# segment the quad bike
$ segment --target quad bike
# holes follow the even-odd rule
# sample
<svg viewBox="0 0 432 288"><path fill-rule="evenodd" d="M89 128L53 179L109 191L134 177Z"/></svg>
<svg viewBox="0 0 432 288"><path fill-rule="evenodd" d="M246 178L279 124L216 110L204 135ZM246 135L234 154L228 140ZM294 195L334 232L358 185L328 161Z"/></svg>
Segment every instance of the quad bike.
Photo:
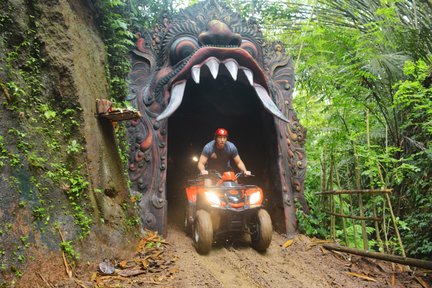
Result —
<svg viewBox="0 0 432 288"><path fill-rule="evenodd" d="M197 252L201 254L206 254L210 252L214 240L226 237L229 235L235 235L239 236L245 233L250 234L252 247L258 251L263 252L268 248L271 242L273 229L271 219L267 211L262 208L263 198L264 200L263 190L255 185L245 185L238 183L237 179L245 175L241 172L236 174L233 172L224 172L221 176L220 172L210 171L209 175L200 176L195 180L189 180L186 189L187 203L185 219L185 228L187 233L192 236Z"/></svg>

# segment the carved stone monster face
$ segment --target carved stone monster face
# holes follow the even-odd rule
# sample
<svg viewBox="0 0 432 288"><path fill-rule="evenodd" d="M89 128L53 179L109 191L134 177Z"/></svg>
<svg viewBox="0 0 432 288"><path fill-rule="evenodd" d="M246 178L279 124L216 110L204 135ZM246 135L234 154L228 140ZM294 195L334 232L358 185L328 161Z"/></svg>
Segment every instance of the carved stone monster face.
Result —
<svg viewBox="0 0 432 288"><path fill-rule="evenodd" d="M158 27L153 35L152 47L156 55L157 67L146 96L147 102L155 101L163 105L168 102L166 109L157 117L158 121L166 118L173 114L180 105L182 101L187 81L192 80L199 85L201 78L212 77L216 79L220 76L229 75L233 81L240 81L251 86L266 109L275 116L287 122L286 118L277 107L271 98L267 79L263 71L264 67L263 56L263 43L260 32L241 22L238 16L216 3L209 2L203 8L204 13L209 12L214 14L196 14L184 12L169 22L169 18L164 18L161 22L168 26ZM138 46L139 50L146 51L146 48ZM166 33L160 33L161 28Z"/></svg>
<svg viewBox="0 0 432 288"><path fill-rule="evenodd" d="M242 130L248 138L243 151L255 146L253 153L260 173L264 175L262 181L265 189L278 190L271 192L275 201L283 202L285 219L287 230L295 230L295 214L291 216L294 197L302 194L305 163L303 147L304 130L298 122L291 105L294 77L291 59L284 54L283 47L280 43L269 44L263 41L261 32L254 21L244 22L241 18L216 0L198 3L174 16L163 14L153 31L140 33L136 48L132 54L133 67L130 74L131 86L130 102L142 112L142 119L129 123L130 152L129 167L133 191L142 195L140 203L141 217L145 227L158 230L165 235L166 229L166 201L167 167L170 156L167 149L169 130L170 140L186 134L189 140L204 143L208 138L209 132L220 126L232 126L241 142ZM170 144L170 150L191 144L186 140L180 144ZM183 147L182 153L186 153L187 147ZM251 162L242 155L246 163Z"/></svg>

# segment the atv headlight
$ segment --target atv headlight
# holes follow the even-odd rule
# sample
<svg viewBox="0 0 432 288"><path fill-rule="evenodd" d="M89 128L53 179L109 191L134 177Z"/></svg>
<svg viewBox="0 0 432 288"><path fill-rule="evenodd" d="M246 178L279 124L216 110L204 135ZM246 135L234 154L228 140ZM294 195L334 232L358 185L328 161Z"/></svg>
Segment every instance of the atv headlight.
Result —
<svg viewBox="0 0 432 288"><path fill-rule="evenodd" d="M211 206L220 206L221 202L220 199L216 193L212 191L206 191L205 194L207 200Z"/></svg>
<svg viewBox="0 0 432 288"><path fill-rule="evenodd" d="M249 195L249 201L250 205L254 205L261 204L262 200L262 196L261 191L257 191Z"/></svg>

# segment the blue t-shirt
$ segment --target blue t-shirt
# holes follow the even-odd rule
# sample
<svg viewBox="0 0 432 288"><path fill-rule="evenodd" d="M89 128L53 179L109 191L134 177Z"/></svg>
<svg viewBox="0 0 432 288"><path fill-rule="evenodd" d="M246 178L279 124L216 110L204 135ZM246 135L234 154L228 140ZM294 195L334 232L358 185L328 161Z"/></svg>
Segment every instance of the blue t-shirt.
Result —
<svg viewBox="0 0 432 288"><path fill-rule="evenodd" d="M220 172L228 171L232 170L230 163L230 159L231 160L238 155L238 151L235 145L231 142L227 141L223 149L218 149L216 146L215 139L205 145L202 152L202 155L208 158L207 165L208 170L214 169Z"/></svg>

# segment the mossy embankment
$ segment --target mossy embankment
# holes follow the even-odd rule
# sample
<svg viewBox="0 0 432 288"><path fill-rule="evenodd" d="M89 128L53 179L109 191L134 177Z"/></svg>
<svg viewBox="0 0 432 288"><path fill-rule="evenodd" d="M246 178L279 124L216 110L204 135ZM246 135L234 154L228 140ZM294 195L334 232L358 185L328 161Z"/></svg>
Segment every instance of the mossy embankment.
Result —
<svg viewBox="0 0 432 288"><path fill-rule="evenodd" d="M68 264L113 257L125 253L139 228L129 198L128 184L118 152L113 128L110 122L103 122L95 117L95 99L108 97L108 82L105 71L106 61L106 51L95 21L98 11L91 5L92 1L75 1L57 0L43 1L7 0L0 3L0 179L0 287L12 285L18 281L30 284L34 276L36 282L35 269L52 269L60 274L52 273L53 277L60 277L64 270L61 252L66 253Z"/></svg>

